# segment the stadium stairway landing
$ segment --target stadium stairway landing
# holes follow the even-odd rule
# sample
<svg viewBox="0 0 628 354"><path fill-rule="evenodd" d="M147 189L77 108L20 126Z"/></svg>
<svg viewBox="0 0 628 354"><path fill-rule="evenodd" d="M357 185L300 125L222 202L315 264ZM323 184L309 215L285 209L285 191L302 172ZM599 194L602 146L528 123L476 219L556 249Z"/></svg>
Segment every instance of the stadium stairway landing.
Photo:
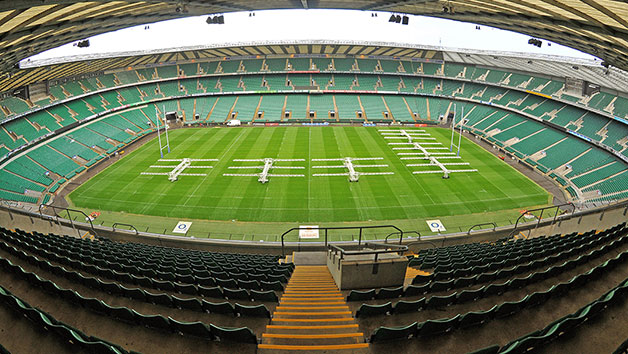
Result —
<svg viewBox="0 0 628 354"><path fill-rule="evenodd" d="M262 343L257 346L260 353L306 353L310 352L315 353L334 352L369 353L369 344L365 342L364 334L358 332L358 326L343 296L340 292L326 266L296 266L273 315L273 319L262 335Z"/></svg>

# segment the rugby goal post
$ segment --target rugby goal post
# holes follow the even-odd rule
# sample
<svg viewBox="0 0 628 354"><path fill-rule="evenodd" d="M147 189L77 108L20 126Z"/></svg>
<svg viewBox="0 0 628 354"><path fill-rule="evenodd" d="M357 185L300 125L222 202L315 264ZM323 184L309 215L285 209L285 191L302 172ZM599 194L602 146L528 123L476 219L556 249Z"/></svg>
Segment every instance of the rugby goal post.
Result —
<svg viewBox="0 0 628 354"><path fill-rule="evenodd" d="M457 148L456 156L460 156L461 144L463 128L464 111L464 107L461 107L461 111L460 124L458 144L456 146L454 143L455 130L456 126L457 106L458 105L454 104L454 113L451 125L452 132L451 139L450 148L450 152L453 152L453 147Z"/></svg>
<svg viewBox="0 0 628 354"><path fill-rule="evenodd" d="M160 119L158 111L156 109L157 127L157 132L159 144L159 148L161 157L162 159L164 156L164 149L167 149L167 153L170 153L170 149L168 133L168 126L167 121L165 115L165 105L163 106L164 118L164 123L165 141L165 145L162 145L161 133L160 128Z"/></svg>

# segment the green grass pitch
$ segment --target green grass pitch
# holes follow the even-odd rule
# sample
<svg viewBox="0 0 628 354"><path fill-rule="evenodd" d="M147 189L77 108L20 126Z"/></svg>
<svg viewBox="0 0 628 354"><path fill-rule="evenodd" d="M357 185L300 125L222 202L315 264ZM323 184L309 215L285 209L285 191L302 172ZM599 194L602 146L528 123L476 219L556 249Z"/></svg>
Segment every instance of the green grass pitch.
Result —
<svg viewBox="0 0 628 354"><path fill-rule="evenodd" d="M196 128L173 130L169 133L172 152L164 158L220 159L216 162L194 163L198 165L214 165L206 177L182 176L175 182L169 182L166 176L141 176L141 172L156 172L149 165L178 164L159 162L158 142L156 138L113 164L71 193L69 197L74 206L92 210L111 211L185 219L312 223L416 219L480 213L548 204L548 193L523 175L466 138L462 142L462 161L471 163L458 168L476 168L478 172L452 174L450 179L443 179L441 174L412 175L411 171L425 168L408 168L387 143L394 140L385 140L376 127L326 126L322 127L294 126L275 127L215 128ZM359 182L350 183L346 177L313 177L313 173L345 172L345 169L312 169L314 165L342 163L315 162L311 159L341 157L384 157L382 161L368 161L361 164L388 164L389 168L368 168L361 171L393 171L393 175L361 176ZM222 173L253 173L259 171L229 170L227 166L260 165L264 163L233 162L234 159L257 159L266 157L286 159L305 159L305 162L276 163L276 165L306 166L304 170L275 170L270 173L304 173L304 178L271 177L268 184L260 184L255 177L226 177ZM449 146L450 131L442 128L423 128L445 146ZM185 170L189 174L200 170ZM419 163L423 161L415 160L407 163Z"/></svg>

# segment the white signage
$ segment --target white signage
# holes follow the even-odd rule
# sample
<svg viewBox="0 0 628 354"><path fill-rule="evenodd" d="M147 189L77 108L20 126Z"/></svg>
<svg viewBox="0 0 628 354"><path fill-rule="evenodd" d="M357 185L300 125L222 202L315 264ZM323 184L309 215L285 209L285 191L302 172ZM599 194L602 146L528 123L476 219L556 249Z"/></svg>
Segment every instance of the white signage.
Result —
<svg viewBox="0 0 628 354"><path fill-rule="evenodd" d="M188 222L180 221L175 227L173 231L173 233L177 233L186 234L191 226L192 222Z"/></svg>
<svg viewBox="0 0 628 354"><path fill-rule="evenodd" d="M428 225L432 232L437 232L446 231L445 227L443 225L440 220L427 220L426 222Z"/></svg>
<svg viewBox="0 0 628 354"><path fill-rule="evenodd" d="M319 238L319 234L318 225L314 226L307 226L301 225L299 231L299 238L310 239L317 239Z"/></svg>

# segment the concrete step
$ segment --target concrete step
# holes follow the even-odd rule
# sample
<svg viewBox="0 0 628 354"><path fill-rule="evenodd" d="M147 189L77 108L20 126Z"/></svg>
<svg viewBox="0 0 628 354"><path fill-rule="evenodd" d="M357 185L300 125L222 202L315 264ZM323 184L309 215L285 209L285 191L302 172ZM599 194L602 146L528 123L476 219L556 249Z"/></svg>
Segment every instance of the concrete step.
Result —
<svg viewBox="0 0 628 354"><path fill-rule="evenodd" d="M346 302L342 301L310 301L290 300L284 300L279 303L279 306L339 306L346 305Z"/></svg>
<svg viewBox="0 0 628 354"><path fill-rule="evenodd" d="M299 311L294 310L290 311L275 311L274 317L285 318L301 318L306 317L321 318L330 318L351 317L351 311L347 310L345 311L341 310L337 311L327 311L323 312L317 311ZM322 317L321 316L326 316Z"/></svg>
<svg viewBox="0 0 628 354"><path fill-rule="evenodd" d="M326 266L301 266L297 265L283 293L278 305L274 310L272 322L267 326L265 331L262 335L262 343L258 347L259 353L306 353L310 352L314 353L343 351L349 353L368 353L368 345L363 334L356 323L342 293L338 289Z"/></svg>
<svg viewBox="0 0 628 354"><path fill-rule="evenodd" d="M284 293L284 296L282 298L286 297L287 298L309 297L330 298L343 298L342 294L338 292L315 292L311 291L305 292L297 292L294 291L290 292Z"/></svg>
<svg viewBox="0 0 628 354"><path fill-rule="evenodd" d="M290 297L286 296L282 297L282 300L280 300L280 303L284 302L330 302L345 301L344 297L340 296L328 296L330 297L324 296L302 296L291 296Z"/></svg>
<svg viewBox="0 0 628 354"><path fill-rule="evenodd" d="M303 354L327 352L343 352L359 354L363 354L370 353L368 343L359 343L355 344L335 345L285 345L263 344L258 345L258 353L275 353L279 352L283 354Z"/></svg>
<svg viewBox="0 0 628 354"><path fill-rule="evenodd" d="M280 318L274 317L272 321L273 324L282 325L293 325L306 324L323 325L346 324L351 324L355 323L353 317L341 317L313 318L300 318L278 317Z"/></svg>
<svg viewBox="0 0 628 354"><path fill-rule="evenodd" d="M262 337L262 343L267 344L281 344L304 345L323 345L346 344L351 344L364 343L364 337L362 333L335 333L313 334L286 334L264 333Z"/></svg>
<svg viewBox="0 0 628 354"><path fill-rule="evenodd" d="M280 311L281 312L286 311L290 311L297 312L301 311L314 312L312 311L321 312L325 312L344 311L349 310L349 307L345 305L325 306L297 306L285 305L281 305L276 307L276 311Z"/></svg>
<svg viewBox="0 0 628 354"><path fill-rule="evenodd" d="M313 325L304 323L301 325L278 325L280 324L272 325L267 325L265 333L299 334L319 334L332 332L335 333L354 333L358 331L358 325L353 323L349 324L323 325Z"/></svg>

